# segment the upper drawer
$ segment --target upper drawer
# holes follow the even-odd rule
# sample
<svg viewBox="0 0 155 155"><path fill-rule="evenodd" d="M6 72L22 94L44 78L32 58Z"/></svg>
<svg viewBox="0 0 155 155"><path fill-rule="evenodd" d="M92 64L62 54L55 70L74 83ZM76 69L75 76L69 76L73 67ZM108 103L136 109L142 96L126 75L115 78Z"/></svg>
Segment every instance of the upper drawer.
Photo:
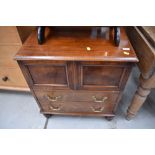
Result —
<svg viewBox="0 0 155 155"><path fill-rule="evenodd" d="M115 103L116 100L119 94L119 92L117 91L105 91L107 92L99 91L81 91L71 90L67 91L57 90L59 91L51 90L47 90L43 88L44 89L39 88L41 89L34 89L36 96L42 100L44 100L50 102L89 102L102 103L107 102L112 104Z"/></svg>
<svg viewBox="0 0 155 155"><path fill-rule="evenodd" d="M92 90L115 90L117 91L123 88L124 87L130 72L131 68L131 66L126 63L114 63L108 62L110 63L98 62L79 62L78 67L79 89Z"/></svg>

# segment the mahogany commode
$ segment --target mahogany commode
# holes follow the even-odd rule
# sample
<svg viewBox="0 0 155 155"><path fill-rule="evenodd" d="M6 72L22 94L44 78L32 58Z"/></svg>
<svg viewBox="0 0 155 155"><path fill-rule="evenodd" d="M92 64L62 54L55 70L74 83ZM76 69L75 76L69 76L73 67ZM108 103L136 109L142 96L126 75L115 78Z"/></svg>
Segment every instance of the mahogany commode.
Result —
<svg viewBox="0 0 155 155"><path fill-rule="evenodd" d="M49 116L49 114L76 115L93 116L104 116L111 120L115 116L115 112L118 104L134 63L138 61L134 51L129 41L123 28L121 28L121 40L119 46L115 46L111 39L105 39L100 36L95 38L91 37L91 30L88 28L72 30L75 28L59 27L57 30L47 29L45 33L46 42L39 46L36 38L37 32L35 31L31 34L23 46L15 57L25 77L33 95L35 98L39 106L41 111L45 116ZM109 38L111 36L109 32Z"/></svg>

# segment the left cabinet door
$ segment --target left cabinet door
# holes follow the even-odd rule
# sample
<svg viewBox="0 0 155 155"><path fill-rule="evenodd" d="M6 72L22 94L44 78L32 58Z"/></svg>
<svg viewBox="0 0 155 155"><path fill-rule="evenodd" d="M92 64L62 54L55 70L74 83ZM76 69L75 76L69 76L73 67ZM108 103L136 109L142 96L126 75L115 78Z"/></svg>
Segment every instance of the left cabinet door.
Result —
<svg viewBox="0 0 155 155"><path fill-rule="evenodd" d="M72 63L64 61L48 61L44 60L40 61L41 60L36 60L34 61L26 61L18 62L29 85L30 87L30 85L37 88L37 87L41 87L52 88L50 87L57 89L71 89L73 86L72 69Z"/></svg>

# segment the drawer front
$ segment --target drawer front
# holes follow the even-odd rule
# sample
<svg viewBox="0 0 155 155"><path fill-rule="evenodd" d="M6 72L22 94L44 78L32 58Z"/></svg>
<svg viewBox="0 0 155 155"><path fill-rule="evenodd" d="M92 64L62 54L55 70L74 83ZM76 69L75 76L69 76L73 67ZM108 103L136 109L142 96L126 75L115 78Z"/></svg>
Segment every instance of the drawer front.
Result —
<svg viewBox="0 0 155 155"><path fill-rule="evenodd" d="M113 114L113 111L117 101L118 95L119 97L119 92L89 92L69 91L65 91L67 92L59 91L54 91L52 92L48 91L44 92L35 90L35 92L36 96L40 103L43 110L43 112L60 113L78 113L98 114Z"/></svg>
<svg viewBox="0 0 155 155"><path fill-rule="evenodd" d="M28 87L24 78L19 68L14 68L0 67L0 85L3 86L11 86L24 87Z"/></svg>
<svg viewBox="0 0 155 155"><path fill-rule="evenodd" d="M122 89L124 87L131 69L130 70L130 66L127 65L122 63L112 63L94 62L80 62L78 66L79 84L79 89L88 90L107 90L118 91Z"/></svg>

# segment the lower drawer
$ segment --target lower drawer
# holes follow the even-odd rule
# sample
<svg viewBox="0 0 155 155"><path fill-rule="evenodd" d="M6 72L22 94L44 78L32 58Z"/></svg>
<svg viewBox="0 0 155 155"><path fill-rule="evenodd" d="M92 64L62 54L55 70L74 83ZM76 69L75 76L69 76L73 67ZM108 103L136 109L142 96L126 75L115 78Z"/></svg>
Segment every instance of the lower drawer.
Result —
<svg viewBox="0 0 155 155"><path fill-rule="evenodd" d="M35 93L37 98L44 113L48 113L59 114L59 113L64 114L81 114L79 115L86 114L84 115L89 114L113 114L113 112L115 108L117 99L119 95L119 92L97 92L69 91L63 92L65 91L52 91L54 92L48 91L44 92L35 90Z"/></svg>

